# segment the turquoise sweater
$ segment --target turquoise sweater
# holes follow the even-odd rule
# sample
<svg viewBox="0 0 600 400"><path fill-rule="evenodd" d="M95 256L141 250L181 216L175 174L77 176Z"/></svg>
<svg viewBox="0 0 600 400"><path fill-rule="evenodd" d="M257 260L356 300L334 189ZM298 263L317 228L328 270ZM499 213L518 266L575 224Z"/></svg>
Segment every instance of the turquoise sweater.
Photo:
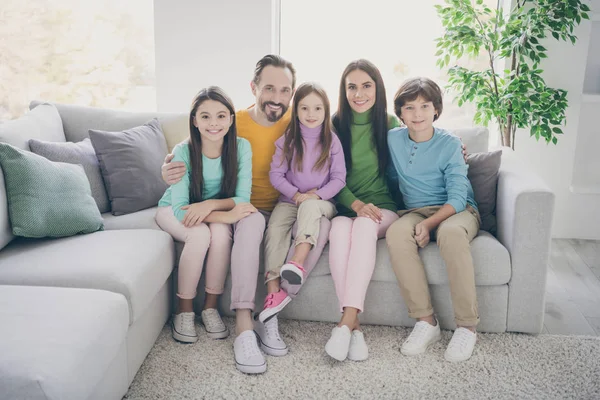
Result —
<svg viewBox="0 0 600 400"><path fill-rule="evenodd" d="M174 214L179 221L183 221L186 211L181 209L182 207L190 204L190 199L189 194L191 174L191 165L189 147L188 142L182 142L173 149L174 156L173 161L181 161L185 163L187 172L179 182L169 187L164 194L159 202L158 206L172 206ZM238 178L234 200L235 204L242 203L249 203L250 201L252 178L252 153L250 143L245 139L241 138L237 138L238 160ZM221 190L221 184L223 173L220 157L214 159L208 158L202 155L204 187L203 188L203 200L216 198Z"/></svg>
<svg viewBox="0 0 600 400"><path fill-rule="evenodd" d="M407 128L396 128L388 131L388 141L391 157L389 173L390 181L398 185L407 209L421 208L427 206L438 206L449 204L459 213L465 210L467 203L477 209L471 184L467 176L468 167L463 158L461 143L459 138L442 129L434 128L434 135L429 141L417 143L411 140Z"/></svg>

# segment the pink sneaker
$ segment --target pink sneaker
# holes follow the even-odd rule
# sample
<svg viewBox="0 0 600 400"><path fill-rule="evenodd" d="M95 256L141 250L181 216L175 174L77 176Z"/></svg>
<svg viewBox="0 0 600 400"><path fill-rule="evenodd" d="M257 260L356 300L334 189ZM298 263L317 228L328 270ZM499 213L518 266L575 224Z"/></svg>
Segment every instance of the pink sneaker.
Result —
<svg viewBox="0 0 600 400"><path fill-rule="evenodd" d="M265 299L263 311L259 314L259 318L260 322L264 323L277 314L292 300L283 289L280 289L279 292L273 293L268 294Z"/></svg>
<svg viewBox="0 0 600 400"><path fill-rule="evenodd" d="M280 272L281 278L287 280L289 284L294 285L302 285L305 277L306 273L305 269L299 264L295 262L291 261L282 266Z"/></svg>

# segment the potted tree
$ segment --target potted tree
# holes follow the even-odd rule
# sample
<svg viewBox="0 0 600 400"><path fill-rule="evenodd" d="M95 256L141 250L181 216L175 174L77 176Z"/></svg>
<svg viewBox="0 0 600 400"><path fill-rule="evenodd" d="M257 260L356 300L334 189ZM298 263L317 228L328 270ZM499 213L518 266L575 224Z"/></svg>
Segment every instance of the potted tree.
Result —
<svg viewBox="0 0 600 400"><path fill-rule="evenodd" d="M467 102L475 102L476 108L473 122L487 126L490 121L497 122L501 135L502 145L514 148L516 128L529 128L531 136L556 144L562 131L560 126L565 124L565 112L568 106L567 91L548 87L541 75L540 63L547 57L547 49L543 44L550 38L575 43L577 38L573 33L575 28L584 19L589 19L590 8L580 0L517 0L509 13L505 13L501 0L494 9L484 5L483 0L445 0L445 5L436 6L445 31L442 37L437 39L437 64L441 69L454 64L448 71L449 78L447 87L457 93L456 100L459 106ZM489 66L483 70L472 70L453 63L464 57L477 56L484 51L489 58Z"/></svg>

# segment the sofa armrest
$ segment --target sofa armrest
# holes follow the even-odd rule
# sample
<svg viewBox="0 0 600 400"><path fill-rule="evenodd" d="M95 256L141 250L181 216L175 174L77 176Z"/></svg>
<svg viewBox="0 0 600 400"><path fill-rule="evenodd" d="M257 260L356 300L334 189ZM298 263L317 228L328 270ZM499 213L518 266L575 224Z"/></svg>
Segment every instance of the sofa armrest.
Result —
<svg viewBox="0 0 600 400"><path fill-rule="evenodd" d="M509 288L507 330L530 333L541 333L543 326L546 282L555 198L554 194L542 180L525 165L519 161L511 149L503 149L502 162L499 173L496 212L497 218L497 237L510 253L512 270Z"/></svg>

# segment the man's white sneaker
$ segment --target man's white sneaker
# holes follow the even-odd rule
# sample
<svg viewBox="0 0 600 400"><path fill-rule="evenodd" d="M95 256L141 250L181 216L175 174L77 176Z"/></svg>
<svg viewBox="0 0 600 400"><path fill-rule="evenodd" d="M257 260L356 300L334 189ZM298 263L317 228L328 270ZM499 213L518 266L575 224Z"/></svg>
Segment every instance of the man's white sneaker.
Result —
<svg viewBox="0 0 600 400"><path fill-rule="evenodd" d="M457 362L464 361L470 358L473 352L477 337L476 333L471 331L467 328L459 327L455 331L450 342L449 343L444 355L446 360L452 362Z"/></svg>
<svg viewBox="0 0 600 400"><path fill-rule="evenodd" d="M410 335L401 347L401 353L408 356L420 354L426 351L428 347L441 339L441 333L438 321L435 327L425 321L418 321L415 325Z"/></svg>
<svg viewBox="0 0 600 400"><path fill-rule="evenodd" d="M329 356L339 361L343 361L347 358L349 350L352 335L350 329L345 324L340 327L334 327L330 338L325 346L325 350Z"/></svg>
<svg viewBox="0 0 600 400"><path fill-rule="evenodd" d="M198 340L198 336L195 327L195 312L182 312L184 313L174 314L172 321L172 335L175 340L186 343L194 343Z"/></svg>
<svg viewBox="0 0 600 400"><path fill-rule="evenodd" d="M216 339L221 339L226 338L229 334L228 328L224 324L218 311L214 308L210 308L202 311L201 316L202 321L206 331L209 338Z"/></svg>
<svg viewBox="0 0 600 400"><path fill-rule="evenodd" d="M264 323L257 320L254 323L254 329L262 350L267 354L273 356L285 356L288 352L288 347L281 338L278 327L278 319L276 315Z"/></svg>
<svg viewBox="0 0 600 400"><path fill-rule="evenodd" d="M234 355L237 369L242 372L248 374L257 374L264 373L267 369L266 361L259 349L256 336L252 330L246 330L236 337L234 344Z"/></svg>
<svg viewBox="0 0 600 400"><path fill-rule="evenodd" d="M358 330L353 330L352 334L347 358L353 361L364 361L368 359L368 349L367 345L365 341L363 332Z"/></svg>

